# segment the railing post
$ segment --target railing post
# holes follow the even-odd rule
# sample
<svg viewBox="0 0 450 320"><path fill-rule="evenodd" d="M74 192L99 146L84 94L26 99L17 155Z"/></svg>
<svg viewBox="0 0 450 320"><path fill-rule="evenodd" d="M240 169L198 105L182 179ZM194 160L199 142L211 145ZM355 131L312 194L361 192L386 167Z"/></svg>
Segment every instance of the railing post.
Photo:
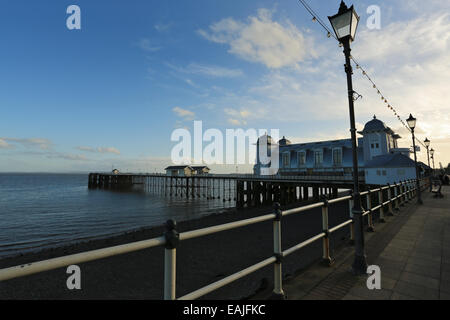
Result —
<svg viewBox="0 0 450 320"><path fill-rule="evenodd" d="M352 210L353 206L353 198L351 199L349 201L349 206L350 218L352 219L352 223L350 225L350 242L349 240L350 245L354 245L355 239L354 227L353 212ZM353 197L353 193L352 196Z"/></svg>
<svg viewBox="0 0 450 320"><path fill-rule="evenodd" d="M369 190L367 195L366 197L367 205L367 209L369 212L367 216L368 216L368 226L367 231L370 232L374 232L373 218L372 213L371 195L371 191Z"/></svg>
<svg viewBox="0 0 450 320"><path fill-rule="evenodd" d="M416 183L416 187L414 191L415 191L415 193L416 195L418 191L417 190L417 185L418 183L420 189L420 180L418 179L414 179L412 180Z"/></svg>
<svg viewBox="0 0 450 320"><path fill-rule="evenodd" d="M411 194L413 191L411 187L411 182L410 180L406 180L406 200L407 198L406 202L409 203L409 202L412 198L411 199Z"/></svg>
<svg viewBox="0 0 450 320"><path fill-rule="evenodd" d="M379 205L381 205L380 210L380 219L379 219L381 223L385 223L386 221L384 217L384 207L383 202L384 204L383 197L383 190L380 189L378 193Z"/></svg>
<svg viewBox="0 0 450 320"><path fill-rule="evenodd" d="M176 222L173 220L168 220L166 223L166 231L164 234L166 242L165 245L165 253L164 276L164 300L176 300L176 248L179 242L179 234L176 229Z"/></svg>
<svg viewBox="0 0 450 320"><path fill-rule="evenodd" d="M398 185L395 181L394 184L394 191L396 200L395 201L395 210L397 211L401 210L399 208L399 192Z"/></svg>
<svg viewBox="0 0 450 320"><path fill-rule="evenodd" d="M409 183L410 184L409 180L405 180L404 192L405 194L405 203L409 203L410 199L409 197L410 193L410 187Z"/></svg>
<svg viewBox="0 0 450 320"><path fill-rule="evenodd" d="M407 180L406 182L407 188L407 197L408 201L407 201L408 203L411 199L412 201L412 194L414 191L414 190L411 185L411 180Z"/></svg>
<svg viewBox="0 0 450 320"><path fill-rule="evenodd" d="M405 203L409 203L410 198L409 197L410 187L409 182L410 184L409 180L405 180Z"/></svg>
<svg viewBox="0 0 450 320"><path fill-rule="evenodd" d="M323 232L325 233L325 237L323 239L323 264L327 266L329 266L333 265L334 261L335 260L331 258L330 253L329 229L328 212L329 205L327 196L322 196L321 200L325 203L324 204L322 208L322 224Z"/></svg>
<svg viewBox="0 0 450 320"><path fill-rule="evenodd" d="M389 216L394 216L393 212L392 197L392 191L391 186L392 185L388 184L388 194L389 206L389 210L387 214Z"/></svg>
<svg viewBox="0 0 450 320"><path fill-rule="evenodd" d="M409 202L409 180L405 180L404 182L405 186L404 188L405 198L404 202L407 203Z"/></svg>
<svg viewBox="0 0 450 320"><path fill-rule="evenodd" d="M406 199L405 196L405 185L404 187L405 182L404 181L400 183L400 205L401 207L405 206Z"/></svg>
<svg viewBox="0 0 450 320"><path fill-rule="evenodd" d="M276 202L274 205L274 212L276 217L273 222L273 230L274 250L274 254L277 260L274 266L274 290L272 296L273 299L281 299L279 300L285 299L285 294L282 288L282 265L283 255L281 241L281 226L282 212L280 208L280 203Z"/></svg>

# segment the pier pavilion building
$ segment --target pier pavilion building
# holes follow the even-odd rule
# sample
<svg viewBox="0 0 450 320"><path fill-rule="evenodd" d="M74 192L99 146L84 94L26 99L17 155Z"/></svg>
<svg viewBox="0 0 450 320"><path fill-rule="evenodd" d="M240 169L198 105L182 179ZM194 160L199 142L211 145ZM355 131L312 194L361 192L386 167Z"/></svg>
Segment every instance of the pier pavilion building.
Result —
<svg viewBox="0 0 450 320"><path fill-rule="evenodd" d="M361 136L358 139L358 156L359 174L364 177L366 184L382 185L415 178L415 165L410 156L411 150L407 148L398 148L398 141L401 137L397 134L382 121L375 117L366 123L364 129L358 132ZM352 150L352 144L351 139L347 139L293 144L284 136L278 143L279 149L279 166L278 175L284 176L321 175L344 176L352 176L353 171ZM261 137L257 144L257 157L254 169L254 174L259 175L264 166L259 159L259 152ZM268 145L275 143L270 137L265 137L264 141L268 140Z"/></svg>

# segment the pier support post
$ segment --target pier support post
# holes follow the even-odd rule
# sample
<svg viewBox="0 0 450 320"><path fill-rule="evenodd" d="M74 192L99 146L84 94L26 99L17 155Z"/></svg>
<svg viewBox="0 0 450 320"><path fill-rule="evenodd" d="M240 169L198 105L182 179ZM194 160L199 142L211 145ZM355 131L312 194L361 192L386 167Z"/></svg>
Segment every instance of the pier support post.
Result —
<svg viewBox="0 0 450 320"><path fill-rule="evenodd" d="M313 196L314 200L319 200L319 188L317 187L313 187Z"/></svg>
<svg viewBox="0 0 450 320"><path fill-rule="evenodd" d="M338 188L333 188L333 198L338 198Z"/></svg>
<svg viewBox="0 0 450 320"><path fill-rule="evenodd" d="M305 201L308 201L309 197L309 187L307 186L303 188L303 197Z"/></svg>

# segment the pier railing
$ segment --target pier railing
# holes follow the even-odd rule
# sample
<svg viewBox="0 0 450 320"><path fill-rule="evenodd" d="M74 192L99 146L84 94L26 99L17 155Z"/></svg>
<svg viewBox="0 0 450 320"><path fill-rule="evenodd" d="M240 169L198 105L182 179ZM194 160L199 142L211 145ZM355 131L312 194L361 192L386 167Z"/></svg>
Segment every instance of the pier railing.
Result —
<svg viewBox="0 0 450 320"><path fill-rule="evenodd" d="M164 300L176 300L176 265L177 247L179 242L216 233L239 228L267 221L273 221L273 236L274 250L268 258L220 280L178 298L182 300L191 300L199 298L267 266L274 264L274 295L283 297L282 280L282 265L283 259L295 252L317 241L322 240L323 246L323 260L331 263L330 248L330 235L343 228L349 226L351 240L355 239L352 216L353 198L352 194L340 198L329 200L324 196L320 202L288 210L281 210L280 206L276 204L273 212L262 216L180 233L176 232L176 224L172 221L168 221L165 232L163 236L147 240L80 253L22 265L3 269L0 270L0 281L8 280L72 265L159 246L165 246L164 269ZM373 213L379 209L379 219L383 222L385 215L393 215L393 210L399 210L404 203L413 199L417 194L416 180L409 180L362 192L361 196L366 198L366 203L363 215L368 217L368 225L369 229L373 227ZM282 218L291 215L298 214L315 208L322 208L322 230L312 237L285 250L282 250L281 235L282 230L281 223ZM350 218L338 225L330 228L328 221L328 211L329 205L349 200ZM422 190L428 187L429 179L424 179L419 182ZM376 206L372 206L375 198Z"/></svg>
<svg viewBox="0 0 450 320"><path fill-rule="evenodd" d="M298 174L298 173L290 175L266 175L244 174L213 174L185 175L169 175L162 173L121 173L115 174L108 172L103 173L91 173L91 175L104 176L112 176L119 177L123 176L138 177L154 177L177 178L207 178L214 179L218 178L235 179L244 179L259 180L263 181L268 180L273 181L280 180L299 181L297 180L320 181L348 181L353 182L353 175L340 175L333 173L325 172L321 174L313 173L315 174ZM364 181L364 175L362 172L359 176L359 181Z"/></svg>

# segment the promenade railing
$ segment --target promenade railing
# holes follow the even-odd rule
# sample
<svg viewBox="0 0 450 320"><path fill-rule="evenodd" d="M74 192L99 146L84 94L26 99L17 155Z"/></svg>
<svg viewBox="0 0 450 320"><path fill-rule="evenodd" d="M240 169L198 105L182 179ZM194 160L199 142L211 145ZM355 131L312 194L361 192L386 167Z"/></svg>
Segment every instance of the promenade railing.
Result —
<svg viewBox="0 0 450 320"><path fill-rule="evenodd" d="M33 274L123 254L165 245L164 268L164 300L193 300L203 296L272 264L274 265L274 295L284 297L283 289L282 264L284 258L301 249L317 241L322 240L323 246L323 260L332 261L330 254L330 235L335 232L345 227L350 226L350 238L354 241L354 232L352 215L353 195L349 195L330 200L323 196L321 201L289 210L281 210L279 204L275 204L273 212L268 214L252 218L214 226L180 233L176 229L176 223L170 220L166 223L166 232L160 237L142 241L95 250L7 268L0 270L0 281L4 281ZM180 297L176 297L176 267L177 247L179 242L187 240L260 223L273 220L273 252L268 258L220 280ZM415 180L407 180L402 182L388 185L367 191L361 192L361 196L366 199L366 206L363 216L368 216L368 229L373 228L373 213L379 209L379 221L384 221L386 215L393 215L393 210L398 210L407 202L417 195ZM285 250L282 250L281 236L282 228L281 219L287 216L305 212L315 208L322 208L322 229L314 236ZM338 225L330 228L328 221L329 207L332 204L349 200L350 218ZM429 179L421 179L420 186L425 189L428 185Z"/></svg>

